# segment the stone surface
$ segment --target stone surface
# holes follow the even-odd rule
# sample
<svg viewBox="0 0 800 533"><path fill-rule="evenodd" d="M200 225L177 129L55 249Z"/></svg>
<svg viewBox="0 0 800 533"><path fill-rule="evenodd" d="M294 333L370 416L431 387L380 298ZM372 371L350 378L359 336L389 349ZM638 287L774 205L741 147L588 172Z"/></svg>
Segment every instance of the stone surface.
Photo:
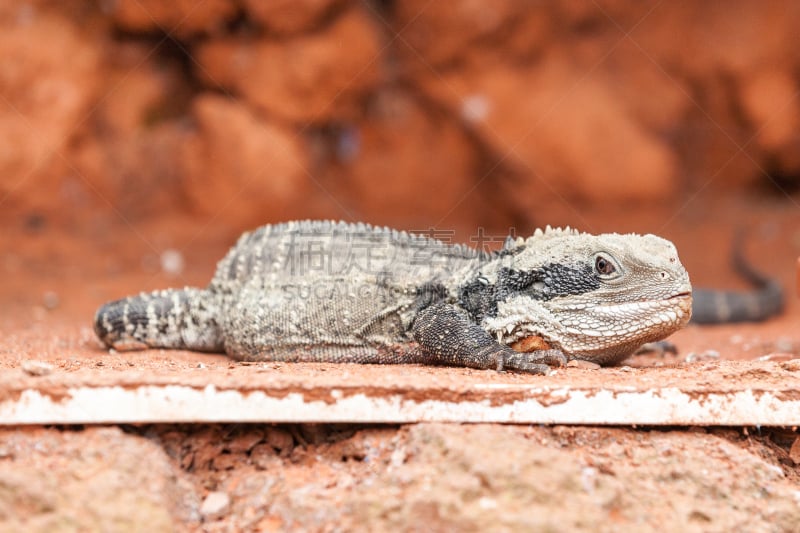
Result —
<svg viewBox="0 0 800 533"><path fill-rule="evenodd" d="M460 71L452 76L432 78L427 90L455 113L463 113L464 102L471 98L482 98L486 111L479 117L468 117L469 126L489 146L499 163L512 166L524 179L515 181L512 201L528 210L552 197L583 200L590 202L652 200L668 196L674 191L677 162L665 143L635 120L614 96L613 88L596 78L586 76L584 67L572 65L562 57L551 56L527 72L519 72L504 66L486 66L473 72Z"/></svg>
<svg viewBox="0 0 800 533"><path fill-rule="evenodd" d="M800 437L798 437L793 440L793 442L789 451L789 458L793 461L795 465L800 464Z"/></svg>
<svg viewBox="0 0 800 533"><path fill-rule="evenodd" d="M73 203L106 208L110 205L126 218L133 219L175 207L176 203L186 210L186 202L181 193L180 154L187 127L178 119L189 105L191 90L187 82L175 70L177 61L164 57L157 61L149 61L155 49L136 42L112 43L103 55L105 75L98 90L101 95L86 122L96 133L84 132L75 139L72 153L74 173L73 185L70 189Z"/></svg>
<svg viewBox="0 0 800 533"><path fill-rule="evenodd" d="M755 230L747 252L791 288L800 244L795 195L788 200L761 171L790 186L797 183L796 138L799 4L793 0L762 2L496 2L490 11L481 2L304 2L305 7L266 21L254 5L223 0L202 2L12 0L0 3L0 179L1 365L4 375L44 383L94 374L112 386L156 374L166 381L189 370L200 390L212 374L244 384L254 375L291 372L305 380L310 369L238 367L217 355L156 351L124 357L101 352L88 325L93 310L103 300L176 283L158 270L159 254L177 248L187 259L181 283L202 284L240 229L225 226L263 223L271 216L312 216L321 197L373 221L395 206L380 200L367 174L399 168L437 180L433 196L473 180L482 182L460 205L484 225L512 223L523 233L536 223L580 224L583 229L663 232L676 241L696 284L743 287L726 266L731 227L741 223ZM797 530L797 432L767 428L669 430L604 428L437 426L371 428L352 435L286 426L264 426L264 441L236 429L187 426L141 427L151 441L113 429L14 428L0 433L0 530L130 529L243 530L395 528L423 523L444 529L575 525L586 530ZM549 379L605 384L608 378L659 384L667 373L717 390L738 378L782 383L800 367L785 354L798 354L796 298L788 302L787 315L763 324L686 329L674 337L681 354L637 360L643 369L586 370L571 367ZM263 121L280 145L314 120L301 136L361 130L363 161L309 158L318 181L290 208L273 203L259 211L269 187L245 191L230 207L214 208L210 199L233 195L254 167L269 135L254 133ZM567 96L545 119L545 149L515 137L536 125L519 119L550 94ZM612 180L608 196L600 195L610 175L590 167L645 168L630 190L655 203L622 203L629 193ZM376 93L398 91L415 102L405 120L371 112ZM230 513L220 520L200 524L200 497L211 490L231 495ZM681 363L690 352L745 360L738 372L706 373L706 367L730 362ZM202 113L208 84L218 83L242 100ZM485 121L497 119L492 93L522 100L505 102L503 136L490 137ZM407 190L392 172L391 191L412 210L423 180L409 180ZM369 382L413 380L402 368L360 368ZM27 377L18 367L27 357L55 365L49 376ZM354 168L354 184L338 188L334 166ZM422 373L464 382L464 374L431 368ZM551 189L533 176L563 167L570 175L552 174ZM438 207L426 203L431 217L452 208L449 192ZM42 305L47 290L59 294L58 307ZM215 72L195 61L214 51ZM731 207L724 197L745 192L747 201ZM583 103L591 108L585 122L576 109L565 109ZM184 148L194 146L194 164L184 165ZM753 183L766 183L775 196L748 188ZM634 151L642 160L614 164ZM63 398L63 387L51 386L52 399ZM331 369L314 369L311 376L330 376ZM618 130L633 144L614 142ZM175 222L187 210L198 217ZM779 353L776 363L755 361ZM347 134L342 155L352 154ZM340 369L349 381L357 370ZM423 151L416 135L433 147Z"/></svg>
<svg viewBox="0 0 800 533"><path fill-rule="evenodd" d="M490 4L474 0L460 0L444 3L419 0L395 2L391 13L394 23L393 29L399 35L396 46L406 66L415 67L421 70L437 70L451 62L458 61L476 49L487 48L496 49L506 47L506 51L518 49L522 43L512 44L511 40L525 40L525 48L536 48L549 34L552 10L545 3L533 4L518 0L501 0Z"/></svg>
<svg viewBox="0 0 800 533"><path fill-rule="evenodd" d="M800 88L792 75L787 72L776 70L767 70L744 79L741 89L741 101L754 130L754 142L767 154L778 159L777 164L788 173L797 172L800 168L800 137L796 134L800 126L800 101L796 98Z"/></svg>
<svg viewBox="0 0 800 533"><path fill-rule="evenodd" d="M347 3L347 0L244 0L244 6L247 12L257 23L272 32L287 34L309 30L319 23L334 10Z"/></svg>
<svg viewBox="0 0 800 533"><path fill-rule="evenodd" d="M255 374L246 366L222 372L217 368L200 372L173 362L182 372L177 377L156 368L147 373L131 370L122 377L89 371L67 373L55 370L49 378L25 376L12 370L0 383L0 420L4 424L65 424L225 422L380 423L445 422L546 423L607 425L800 426L800 401L793 399L799 377L775 363L697 363L678 370L644 371L627 367L601 369L584 366L562 368L538 379L480 372L398 366L387 373L384 367L325 364L296 364L270 371L271 364L262 365ZM691 372L703 374L709 383L726 383L724 390L686 377ZM406 379L399 379L396 372L402 372ZM248 441L255 446L260 439Z"/></svg>
<svg viewBox="0 0 800 533"><path fill-rule="evenodd" d="M374 428L317 426L318 440L297 445L283 461L274 457L265 470L244 454L232 454L233 470L212 464L191 468L194 480L230 495L231 509L219 523L230 529L289 530L408 531L423 524L432 531L562 531L694 531L750 529L769 531L794 531L800 524L800 514L796 502L797 470L788 461L786 447L797 433L789 431L755 438L737 430L648 431L613 428L420 424L395 428ZM213 433L166 427L177 438L192 442L200 448L217 446L212 437L226 438L225 426ZM311 429L307 426L286 426L299 435ZM164 426L148 429L152 435L165 431Z"/></svg>
<svg viewBox="0 0 800 533"><path fill-rule="evenodd" d="M162 2L158 0L115 0L104 5L116 24L127 31L134 32L147 32L158 31L181 38L185 38L197 33L212 33L222 30L227 22L236 16L238 4L232 0L208 0L201 2L189 0L181 0L170 2Z"/></svg>
<svg viewBox="0 0 800 533"><path fill-rule="evenodd" d="M96 530L135 531L145 527L154 531L291 530L405 531L423 523L432 530L542 530L603 531L679 530L683 531L734 530L795 531L800 525L796 486L800 480L791 449L797 433L789 430L762 430L758 436L738 429L647 430L499 425L421 424L397 427L321 426L288 425L281 428L302 438L282 457L271 455L269 461L253 461L253 453L229 445L241 425L165 425L130 427L124 433L117 428L63 429L21 428L0 431L0 528L11 531ZM201 504L198 492L207 495Z"/></svg>
<svg viewBox="0 0 800 533"><path fill-rule="evenodd" d="M183 188L193 208L201 213L220 217L240 227L254 226L269 220L278 221L300 216L307 210L306 199L311 185L308 172L308 157L302 139L289 128L262 118L240 103L222 96L208 94L194 100L192 109L195 126L187 135L181 150Z"/></svg>
<svg viewBox="0 0 800 533"><path fill-rule="evenodd" d="M142 438L126 435L117 428L93 428L84 430L62 431L55 429L32 428L26 431L0 430L3 466L0 470L0 529L7 531L133 531L145 524L153 531L170 530L180 524L187 525L196 521L199 502L192 487L170 465L161 449Z"/></svg>
<svg viewBox="0 0 800 533"><path fill-rule="evenodd" d="M766 71L785 70L785 65L796 65L800 59L792 27L800 17L800 5L791 1L760 3L742 1L728 9L722 6L704 2L674 2L661 6L637 25L631 36L642 54L663 72L663 82L677 87L689 97L690 104L674 132L677 152L681 154L687 178L691 182L723 188L756 182L770 183L765 174L770 156L760 151L753 137L758 135L756 123L743 124L734 110L753 105L744 102L742 88L751 84ZM786 106L796 105L788 99L770 105L790 110ZM772 117L780 123L787 117Z"/></svg>
<svg viewBox="0 0 800 533"><path fill-rule="evenodd" d="M708 435L687 443L670 434L643 435L641 445L633 450L632 457L625 457L611 432L599 431L591 452L578 461L571 453L546 442L553 437L568 448L575 433L571 430L526 434L518 428L479 426L419 426L409 427L400 440L391 465L374 485L403 491L405 498L391 498L379 488L357 492L359 498L345 509L354 510L355 523L369 524L367 528L400 528L422 521L434 529L473 529L611 531L648 524L655 528L698 530L711 524L725 530L745 523L790 530L800 525L800 513L796 507L793 484L786 481L783 472L756 456L745 453L721 439ZM740 461L749 478L741 484L721 475L712 475ZM715 505L716 494L726 494L738 503L738 509ZM768 504L757 495L764 484L771 488ZM667 500L661 496L664 489L677 496ZM663 481L654 485L654 477Z"/></svg>
<svg viewBox="0 0 800 533"><path fill-rule="evenodd" d="M442 223L492 226L529 225L577 214L588 204L615 206L640 202L696 203L698 190L721 191L760 182L779 192L796 185L800 159L795 131L800 120L794 73L800 61L795 36L800 7L790 0L763 3L738 1L723 7L696 1L655 4L623 1L533 3L507 0L488 6L477 1L361 3L346 0L161 2L125 0L99 4L74 1L15 0L0 5L0 55L7 59L0 70L0 130L8 141L0 153L0 216L15 223L56 219L86 223L122 216L129 222L158 213L194 213L240 229L287 214L362 218L413 227ZM197 136L191 127L207 94L204 87L238 99L245 112L314 145L320 136L334 138L336 157L310 157L313 184L291 208L276 205L288 197L276 195L268 217L252 215L256 210L198 208L198 198L216 196L218 179L197 179L197 166L184 165L184 142ZM444 194L426 197L413 222L400 220L409 198L421 201L420 187L430 189L431 179ZM414 101L407 116L386 117L384 102L398 97ZM209 152L226 152L226 138L222 136L202 142ZM383 183L368 175L386 172Z"/></svg>
<svg viewBox="0 0 800 533"><path fill-rule="evenodd" d="M27 374L31 376L45 376L53 372L54 366L48 362L33 360L26 360L21 363L21 369Z"/></svg>
<svg viewBox="0 0 800 533"><path fill-rule="evenodd" d="M16 207L34 210L57 207L63 200L63 176L70 170L66 158L70 139L81 126L94 102L100 74L98 43L58 12L41 11L34 6L20 2L16 6L6 5L0 15L0 129L4 141L0 145L0 202Z"/></svg>
<svg viewBox="0 0 800 533"><path fill-rule="evenodd" d="M382 59L379 37L369 17L360 9L352 8L318 33L292 37L285 41L270 39L229 38L212 40L198 49L198 74L209 86L224 87L243 97L246 102L263 112L283 119L301 123L330 121L352 116L362 96L379 83Z"/></svg>
<svg viewBox="0 0 800 533"><path fill-rule="evenodd" d="M473 207L479 200L478 194L463 202L478 184L475 176L478 172L479 159L470 140L454 121L436 109L401 90L384 90L371 100L368 114L356 123L335 133L330 140L328 160L334 160L332 190L339 197L349 197L356 218L367 218L376 224L401 225L406 228L425 231L451 217L475 226L481 220ZM452 240L453 235L438 237Z"/></svg>
<svg viewBox="0 0 800 533"><path fill-rule="evenodd" d="M230 509L231 500L228 494L220 491L212 491L206 496L201 505L200 510L201 515L207 520L212 520L220 518L226 514Z"/></svg>

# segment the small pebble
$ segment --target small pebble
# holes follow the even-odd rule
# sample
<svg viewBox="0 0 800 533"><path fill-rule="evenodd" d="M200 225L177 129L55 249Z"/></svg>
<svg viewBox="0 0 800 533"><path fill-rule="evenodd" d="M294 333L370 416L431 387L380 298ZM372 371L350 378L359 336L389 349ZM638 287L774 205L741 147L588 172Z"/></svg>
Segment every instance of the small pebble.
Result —
<svg viewBox="0 0 800 533"><path fill-rule="evenodd" d="M220 517L227 513L230 507L230 498L227 493L219 491L213 491L208 494L202 503L200 508L200 512L205 519L212 520Z"/></svg>
<svg viewBox="0 0 800 533"><path fill-rule="evenodd" d="M498 504L496 500L491 498L486 497L482 497L477 501L479 509L488 510L492 510L497 508Z"/></svg>
<svg viewBox="0 0 800 533"><path fill-rule="evenodd" d="M800 464L800 436L794 440L794 441L790 449L789 454L790 459L794 462L795 465Z"/></svg>
<svg viewBox="0 0 800 533"><path fill-rule="evenodd" d="M598 481L598 471L596 468L587 466L581 469L581 482L583 486L584 491L588 493L592 493L596 489Z"/></svg>
<svg viewBox="0 0 800 533"><path fill-rule="evenodd" d="M294 438L289 432L281 428L274 427L270 427L266 429L265 439L267 444L280 452L289 453L294 446Z"/></svg>
<svg viewBox="0 0 800 533"><path fill-rule="evenodd" d="M687 363L702 361L718 360L720 356L719 352L715 350L706 350L701 353L690 352L685 358L684 361Z"/></svg>
<svg viewBox="0 0 800 533"><path fill-rule="evenodd" d="M776 352L771 353L763 356L758 357L757 361L770 361L774 362L789 361L797 358L797 355L792 353Z"/></svg>
<svg viewBox="0 0 800 533"><path fill-rule="evenodd" d="M46 309L51 310L55 309L59 305L60 301L58 294L52 291L46 291L43 296L43 304Z"/></svg>
<svg viewBox="0 0 800 533"><path fill-rule="evenodd" d="M779 337L775 342L775 350L779 352L792 352L795 348L795 344L792 338L786 337Z"/></svg>
<svg viewBox="0 0 800 533"><path fill-rule="evenodd" d="M469 123L476 123L484 121L488 115L490 110L490 102L485 96L478 94L473 94L464 99L461 106L461 113L462 119Z"/></svg>
<svg viewBox="0 0 800 533"><path fill-rule="evenodd" d="M29 375L34 376L45 376L49 374L53 371L54 367L53 365L44 361L32 360L24 360L21 364L22 370Z"/></svg>
<svg viewBox="0 0 800 533"><path fill-rule="evenodd" d="M780 364L781 368L788 371L795 372L800 371L800 358L797 358L784 362Z"/></svg>
<svg viewBox="0 0 800 533"><path fill-rule="evenodd" d="M230 439L224 446L228 450L233 454L243 454L249 452L265 438L263 432L256 430L251 430L235 436Z"/></svg>
<svg viewBox="0 0 800 533"><path fill-rule="evenodd" d="M172 249L167 249L161 253L160 259L161 269L166 273L172 275L178 275L182 273L184 269L184 259L182 254L178 250Z"/></svg>

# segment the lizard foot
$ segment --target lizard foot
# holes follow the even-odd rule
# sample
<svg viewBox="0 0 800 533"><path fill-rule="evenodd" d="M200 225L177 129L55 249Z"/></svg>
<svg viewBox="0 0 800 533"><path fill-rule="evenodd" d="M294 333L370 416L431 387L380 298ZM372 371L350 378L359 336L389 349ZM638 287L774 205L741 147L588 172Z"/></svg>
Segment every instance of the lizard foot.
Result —
<svg viewBox="0 0 800 533"><path fill-rule="evenodd" d="M567 358L560 350L550 349L548 350L539 350L531 352L516 352L512 350L505 350L496 357L497 371L511 370L535 374L547 374L553 366L559 367L567 365Z"/></svg>
<svg viewBox="0 0 800 533"><path fill-rule="evenodd" d="M664 340L646 343L638 348L633 355L639 355L647 353L654 353L658 356L662 357L669 353L677 356L678 351L677 347L674 343Z"/></svg>

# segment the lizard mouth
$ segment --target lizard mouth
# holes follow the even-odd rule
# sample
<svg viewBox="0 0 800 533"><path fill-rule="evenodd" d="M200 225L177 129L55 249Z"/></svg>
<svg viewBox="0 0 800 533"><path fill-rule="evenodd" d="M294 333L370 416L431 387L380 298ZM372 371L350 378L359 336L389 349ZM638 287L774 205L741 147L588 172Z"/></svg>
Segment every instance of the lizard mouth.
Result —
<svg viewBox="0 0 800 533"><path fill-rule="evenodd" d="M692 296L692 292L690 291L683 291L672 295L665 299L664 303L668 305L675 305L685 311L690 310L692 305L693 300Z"/></svg>

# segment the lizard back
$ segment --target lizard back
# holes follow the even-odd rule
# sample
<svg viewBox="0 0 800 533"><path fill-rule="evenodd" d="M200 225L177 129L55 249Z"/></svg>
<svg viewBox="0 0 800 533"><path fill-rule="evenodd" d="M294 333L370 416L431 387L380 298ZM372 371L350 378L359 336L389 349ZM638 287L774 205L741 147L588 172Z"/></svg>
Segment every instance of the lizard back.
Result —
<svg viewBox="0 0 800 533"><path fill-rule="evenodd" d="M265 285L294 283L307 284L310 280L344 278L355 280L379 282L389 277L400 283L420 284L420 280L449 277L454 270L488 259L491 255L460 244L449 244L433 238L370 224L307 220L264 226L244 234L220 262L209 288L218 292L232 291L256 278L262 279Z"/></svg>
<svg viewBox="0 0 800 533"><path fill-rule="evenodd" d="M243 235L220 262L207 289L169 289L118 300L101 307L95 318L95 331L107 345L120 349L139 349L149 347L180 348L208 351L223 351L237 359L310 360L355 359L359 362L385 362L377 351L410 341L407 332L418 310L432 302L452 297L453 279L492 256L463 245L452 245L432 238L368 224L325 221L299 221L264 226Z"/></svg>
<svg viewBox="0 0 800 533"><path fill-rule="evenodd" d="M450 245L437 240L396 230L363 224L321 221L301 221L262 227L243 236L220 263L208 290L218 297L225 312L222 321L225 349L228 354L240 359L305 360L357 360L361 362L387 362L387 350L395 355L398 346L410 342L409 330L418 310L434 302L451 297L451 279L479 264L487 255L462 245Z"/></svg>

